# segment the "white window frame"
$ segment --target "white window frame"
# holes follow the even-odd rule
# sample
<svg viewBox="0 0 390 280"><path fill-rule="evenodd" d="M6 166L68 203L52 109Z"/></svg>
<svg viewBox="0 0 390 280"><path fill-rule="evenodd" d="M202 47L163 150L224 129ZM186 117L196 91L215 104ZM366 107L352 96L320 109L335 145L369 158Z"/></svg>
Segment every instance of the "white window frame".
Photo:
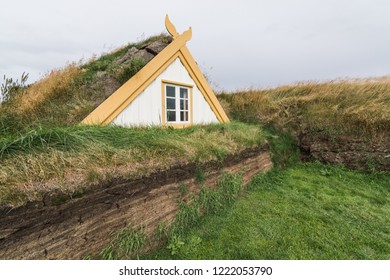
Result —
<svg viewBox="0 0 390 280"><path fill-rule="evenodd" d="M168 81L163 81L163 107L164 121L163 125L174 126L187 126L192 124L192 86L180 83ZM175 94L174 98L175 102L175 109L168 109L167 103L168 99L174 99L167 95L167 87L173 87L175 90ZM175 111L175 121L168 121L168 111ZM186 100L188 105L184 110L180 108L180 100ZM182 98L180 95L180 89L186 89L187 93L187 98ZM181 112L187 112L187 121L181 121Z"/></svg>

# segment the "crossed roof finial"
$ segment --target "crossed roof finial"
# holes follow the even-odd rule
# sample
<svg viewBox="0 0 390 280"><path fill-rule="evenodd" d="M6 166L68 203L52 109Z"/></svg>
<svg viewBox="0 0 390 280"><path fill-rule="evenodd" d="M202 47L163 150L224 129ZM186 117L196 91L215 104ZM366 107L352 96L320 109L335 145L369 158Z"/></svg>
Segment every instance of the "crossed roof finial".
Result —
<svg viewBox="0 0 390 280"><path fill-rule="evenodd" d="M168 16L169 15L166 15L165 20L165 25L168 32L173 38L174 39L179 38L177 37L184 35L182 36L186 37L186 41L190 40L192 36L192 29L191 27L180 35L176 30L175 26L173 24L170 20Z"/></svg>
<svg viewBox="0 0 390 280"><path fill-rule="evenodd" d="M171 21L170 20L168 16L169 15L166 15L165 20L165 25L168 32L173 38L174 39L179 36L178 32L177 32L175 27Z"/></svg>

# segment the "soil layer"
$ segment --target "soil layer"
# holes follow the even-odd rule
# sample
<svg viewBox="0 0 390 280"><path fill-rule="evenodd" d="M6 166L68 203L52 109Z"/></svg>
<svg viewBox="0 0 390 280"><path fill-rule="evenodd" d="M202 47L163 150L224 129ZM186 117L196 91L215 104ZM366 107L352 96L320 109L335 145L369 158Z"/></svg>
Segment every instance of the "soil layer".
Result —
<svg viewBox="0 0 390 280"><path fill-rule="evenodd" d="M53 203L59 196L14 209L0 209L0 259L81 259L89 255L97 255L109 242L112 237L111 233L116 231L130 224L135 228L143 227L149 236L160 222L168 224L173 221L178 210L178 200L183 199L189 201L191 196L199 191L202 186L213 188L221 174L225 172L242 172L245 186L256 173L270 169L272 165L269 153L268 144L264 146L245 150L238 154L229 156L221 162L210 162L200 167L193 163L183 166L175 166L166 171L158 172L148 177L130 181L117 179L103 186L97 186L94 190L80 197L68 200L58 206ZM200 184L196 182L196 171L199 167L205 175L205 181ZM180 191L180 187L185 184L188 191L185 197Z"/></svg>

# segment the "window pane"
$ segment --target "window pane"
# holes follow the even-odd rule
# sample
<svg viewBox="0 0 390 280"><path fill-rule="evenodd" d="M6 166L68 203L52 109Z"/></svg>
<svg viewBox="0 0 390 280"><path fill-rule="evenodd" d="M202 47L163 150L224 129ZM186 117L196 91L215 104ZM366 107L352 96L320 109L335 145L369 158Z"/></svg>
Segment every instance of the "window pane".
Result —
<svg viewBox="0 0 390 280"><path fill-rule="evenodd" d="M175 97L175 87L171 86L168 86L167 84L166 89L166 96L173 97Z"/></svg>
<svg viewBox="0 0 390 280"><path fill-rule="evenodd" d="M176 120L176 112L174 111L167 111L167 121L170 122L175 122Z"/></svg>
<svg viewBox="0 0 390 280"><path fill-rule="evenodd" d="M180 121L184 121L182 122L187 121L188 121L188 111L181 111L180 114Z"/></svg>
<svg viewBox="0 0 390 280"><path fill-rule="evenodd" d="M180 110L188 110L188 100L184 100L186 99L182 100L181 98L180 103Z"/></svg>
<svg viewBox="0 0 390 280"><path fill-rule="evenodd" d="M188 100L180 100L180 110L188 110Z"/></svg>
<svg viewBox="0 0 390 280"><path fill-rule="evenodd" d="M167 98L167 109L174 109L172 110L176 109L175 104L175 99Z"/></svg>
<svg viewBox="0 0 390 280"><path fill-rule="evenodd" d="M188 99L188 89L186 88L180 88L180 98L183 98Z"/></svg>

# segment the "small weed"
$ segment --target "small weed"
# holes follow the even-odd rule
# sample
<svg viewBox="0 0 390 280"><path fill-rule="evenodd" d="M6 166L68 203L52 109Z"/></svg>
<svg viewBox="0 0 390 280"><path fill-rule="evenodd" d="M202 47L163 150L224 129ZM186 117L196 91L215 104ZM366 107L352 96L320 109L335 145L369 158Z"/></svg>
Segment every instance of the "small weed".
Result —
<svg viewBox="0 0 390 280"><path fill-rule="evenodd" d="M173 256L180 252L180 251L185 244L182 240L180 236L176 236L176 235L171 237L168 243L167 248L170 252L172 256Z"/></svg>
<svg viewBox="0 0 390 280"><path fill-rule="evenodd" d="M188 246L193 248L199 246L202 242L202 238L199 236L191 236Z"/></svg>
<svg viewBox="0 0 390 280"><path fill-rule="evenodd" d="M332 174L331 170L329 170L329 169L325 167L325 168L319 170L319 173L323 176L331 176Z"/></svg>
<svg viewBox="0 0 390 280"><path fill-rule="evenodd" d="M9 101L17 94L23 90L26 86L29 74L24 72L23 72L19 82L19 78L15 80L11 78L7 78L4 74L3 78L3 82L0 87L0 103Z"/></svg>

